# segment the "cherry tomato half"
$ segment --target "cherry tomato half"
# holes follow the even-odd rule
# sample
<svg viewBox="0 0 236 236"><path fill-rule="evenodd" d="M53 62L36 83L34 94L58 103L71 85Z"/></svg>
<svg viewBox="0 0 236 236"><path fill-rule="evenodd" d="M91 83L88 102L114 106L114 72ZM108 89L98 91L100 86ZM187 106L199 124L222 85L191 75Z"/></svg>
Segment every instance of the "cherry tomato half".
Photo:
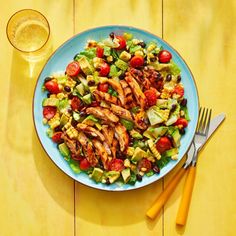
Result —
<svg viewBox="0 0 236 236"><path fill-rule="evenodd" d="M103 63L100 68L99 74L100 76L104 76L104 77L108 75L110 71L110 67L107 63Z"/></svg>
<svg viewBox="0 0 236 236"><path fill-rule="evenodd" d="M172 145L172 144L168 137L164 136L162 137L157 141L156 146L157 150L161 153L165 152L167 150L171 149Z"/></svg>
<svg viewBox="0 0 236 236"><path fill-rule="evenodd" d="M62 143L63 141L62 137L61 139L62 133L61 131L57 131L59 132L55 132L52 137L52 141L56 143Z"/></svg>
<svg viewBox="0 0 236 236"><path fill-rule="evenodd" d="M104 54L104 49L102 47L98 46L96 49L96 56L100 58L102 58Z"/></svg>
<svg viewBox="0 0 236 236"><path fill-rule="evenodd" d="M156 104L158 96L157 95L157 90L153 88L150 89L145 91L144 94L146 96L147 100L149 106L152 106Z"/></svg>
<svg viewBox="0 0 236 236"><path fill-rule="evenodd" d="M80 107L81 103L81 102L78 97L73 97L71 101L71 107L73 111L78 111Z"/></svg>
<svg viewBox="0 0 236 236"><path fill-rule="evenodd" d="M80 66L78 62L74 61L70 63L69 63L66 68L66 71L67 75L72 77L77 76L80 72Z"/></svg>
<svg viewBox="0 0 236 236"><path fill-rule="evenodd" d="M130 64L132 68L133 66L135 68L143 66L144 62L144 58L141 56L135 56L130 60Z"/></svg>
<svg viewBox="0 0 236 236"><path fill-rule="evenodd" d="M60 90L57 82L56 82L52 80L48 81L44 84L44 85L47 90L52 94L56 94L60 92Z"/></svg>
<svg viewBox="0 0 236 236"><path fill-rule="evenodd" d="M90 164L86 158L85 158L81 160L79 166L81 170L85 171L89 169L91 165Z"/></svg>
<svg viewBox="0 0 236 236"><path fill-rule="evenodd" d="M57 109L56 107L50 106L44 106L43 109L43 114L44 118L46 118L48 120L54 117L56 113Z"/></svg>
<svg viewBox="0 0 236 236"><path fill-rule="evenodd" d="M124 163L122 159L112 159L109 165L109 169L113 171L119 171L119 172L123 170L124 168Z"/></svg>
<svg viewBox="0 0 236 236"><path fill-rule="evenodd" d="M124 37L122 36L114 36L118 39L119 43L119 47L115 49L117 49L120 50L125 48L126 46L126 41Z"/></svg>
<svg viewBox="0 0 236 236"><path fill-rule="evenodd" d="M173 124L177 126L180 125L182 125L184 129L185 128L188 126L188 121L184 118L180 118Z"/></svg>
<svg viewBox="0 0 236 236"><path fill-rule="evenodd" d="M173 94L174 93L175 93L181 96L181 98L184 94L184 88L182 86L178 85L174 88Z"/></svg>
<svg viewBox="0 0 236 236"><path fill-rule="evenodd" d="M159 52L158 59L159 57L159 62L163 63L167 63L170 62L171 58L172 60L172 55L169 51L165 50L163 50Z"/></svg>
<svg viewBox="0 0 236 236"><path fill-rule="evenodd" d="M98 89L99 91L107 93L109 88L109 85L106 83L99 83L98 85Z"/></svg>
<svg viewBox="0 0 236 236"><path fill-rule="evenodd" d="M139 162L138 165L138 169L142 171L142 168L146 168L147 169L143 172L147 172L150 171L150 170L152 166L150 161L146 158L142 158Z"/></svg>

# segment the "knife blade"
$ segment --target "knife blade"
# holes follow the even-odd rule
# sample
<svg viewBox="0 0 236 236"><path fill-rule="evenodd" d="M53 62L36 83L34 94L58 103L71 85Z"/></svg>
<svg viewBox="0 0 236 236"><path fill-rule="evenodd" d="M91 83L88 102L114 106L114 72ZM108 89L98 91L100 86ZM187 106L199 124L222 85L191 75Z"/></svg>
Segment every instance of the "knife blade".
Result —
<svg viewBox="0 0 236 236"><path fill-rule="evenodd" d="M225 119L225 115L223 112L215 117L210 121L210 125L207 137L205 141L202 145L199 150L200 151L212 135L217 129L224 120ZM192 143L187 153L187 157L186 161L184 165L184 168L187 168L190 164L192 162L194 151L194 147L193 143Z"/></svg>

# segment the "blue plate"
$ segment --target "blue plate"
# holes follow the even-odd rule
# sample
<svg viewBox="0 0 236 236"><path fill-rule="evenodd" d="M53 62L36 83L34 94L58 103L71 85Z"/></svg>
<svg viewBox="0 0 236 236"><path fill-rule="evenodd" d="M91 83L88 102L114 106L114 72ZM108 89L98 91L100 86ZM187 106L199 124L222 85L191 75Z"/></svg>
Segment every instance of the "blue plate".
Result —
<svg viewBox="0 0 236 236"><path fill-rule="evenodd" d="M94 188L111 191L122 191L136 189L147 185L156 181L164 176L173 169L182 158L188 149L194 136L198 118L198 109L199 109L197 88L192 74L184 61L178 53L168 44L160 38L150 33L140 29L124 26L105 26L88 30L76 35L67 41L60 47L54 53L47 62L39 76L34 93L33 104L33 116L36 130L40 141L47 154L51 159L61 170L72 178L81 183ZM141 39L147 42L155 41L165 49L171 52L175 63L180 67L182 79L185 89L185 96L188 101L188 107L191 120L186 130L186 134L181 138L181 146L179 152L179 159L176 161L170 161L161 171L159 175L154 175L150 177L144 177L142 182L136 182L135 186L127 185L116 185L118 184L107 185L100 183L97 184L84 173L75 174L60 154L56 146L46 134L47 126L43 125L42 120L43 120L42 109L42 100L46 97L46 93L43 93L41 88L44 82L44 78L58 71L64 71L68 63L73 60L75 54L83 50L86 44L87 40L92 39L97 40L101 40L107 37L112 32L119 34L125 32L129 32L133 34L135 38Z"/></svg>

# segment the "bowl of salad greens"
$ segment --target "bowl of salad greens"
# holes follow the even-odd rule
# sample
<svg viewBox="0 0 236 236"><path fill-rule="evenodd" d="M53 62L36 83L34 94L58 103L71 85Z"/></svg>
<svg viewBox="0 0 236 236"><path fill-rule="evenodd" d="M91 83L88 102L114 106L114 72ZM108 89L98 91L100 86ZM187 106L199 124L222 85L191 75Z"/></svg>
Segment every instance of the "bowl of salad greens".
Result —
<svg viewBox="0 0 236 236"><path fill-rule="evenodd" d="M161 178L171 171L183 157L192 141L196 128L198 116L198 95L193 76L181 56L168 44L160 38L148 32L136 28L124 26L104 26L82 32L76 35L58 48L45 65L37 81L33 101L33 115L36 132L43 147L53 162L64 172L77 181L91 187L104 190L117 191L131 190L145 186Z"/></svg>

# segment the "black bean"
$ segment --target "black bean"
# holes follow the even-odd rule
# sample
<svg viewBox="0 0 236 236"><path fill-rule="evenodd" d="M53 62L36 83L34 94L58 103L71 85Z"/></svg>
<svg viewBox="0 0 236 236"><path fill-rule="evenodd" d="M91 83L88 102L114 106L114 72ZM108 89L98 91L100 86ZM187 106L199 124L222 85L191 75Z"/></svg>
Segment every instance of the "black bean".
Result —
<svg viewBox="0 0 236 236"><path fill-rule="evenodd" d="M52 80L52 78L50 77L46 77L44 80L44 82L47 82Z"/></svg>
<svg viewBox="0 0 236 236"><path fill-rule="evenodd" d="M148 64L146 60L144 62L144 66L147 66Z"/></svg>
<svg viewBox="0 0 236 236"><path fill-rule="evenodd" d="M78 123L75 119L72 119L71 124L72 126L76 127Z"/></svg>
<svg viewBox="0 0 236 236"><path fill-rule="evenodd" d="M153 171L158 174L160 173L160 168L159 167L155 165L153 168Z"/></svg>
<svg viewBox="0 0 236 236"><path fill-rule="evenodd" d="M155 62L157 60L156 57L152 57L154 58L150 58L151 63L152 62Z"/></svg>
<svg viewBox="0 0 236 236"><path fill-rule="evenodd" d="M117 158L122 159L124 159L124 156L122 152L118 150L116 153Z"/></svg>
<svg viewBox="0 0 236 236"><path fill-rule="evenodd" d="M180 102L181 106L186 106L187 104L187 99L184 98L181 102L181 104Z"/></svg>
<svg viewBox="0 0 236 236"><path fill-rule="evenodd" d="M125 78L125 74L123 73L119 76L119 80L120 78L121 80Z"/></svg>
<svg viewBox="0 0 236 236"><path fill-rule="evenodd" d="M109 35L111 39L114 39L115 35L114 32L111 32Z"/></svg>
<svg viewBox="0 0 236 236"><path fill-rule="evenodd" d="M95 85L95 81L94 80L90 80L89 82L88 80L88 86L94 86Z"/></svg>
<svg viewBox="0 0 236 236"><path fill-rule="evenodd" d="M171 106L170 112L174 112L177 106L178 105L174 104Z"/></svg>
<svg viewBox="0 0 236 236"><path fill-rule="evenodd" d="M136 175L137 181L141 182L142 180L142 176L139 174Z"/></svg>
<svg viewBox="0 0 236 236"><path fill-rule="evenodd" d="M68 86L64 86L64 90L67 92L70 92L71 90L72 89Z"/></svg>
<svg viewBox="0 0 236 236"><path fill-rule="evenodd" d="M84 111L80 111L80 113L79 113L81 117L84 116L86 116L86 112Z"/></svg>
<svg viewBox="0 0 236 236"><path fill-rule="evenodd" d="M172 77L171 73L170 75L169 73L166 77L166 80L167 82L171 81Z"/></svg>
<svg viewBox="0 0 236 236"><path fill-rule="evenodd" d="M62 127L58 126L54 128L54 131L57 132L61 131L61 128Z"/></svg>
<svg viewBox="0 0 236 236"><path fill-rule="evenodd" d="M144 42L139 42L138 45L139 45L143 48L147 47L146 46L146 43Z"/></svg>
<svg viewBox="0 0 236 236"><path fill-rule="evenodd" d="M177 77L177 82L178 84L181 80L181 76L179 74Z"/></svg>
<svg viewBox="0 0 236 236"><path fill-rule="evenodd" d="M157 75L158 78L161 78L162 76L160 72L158 72Z"/></svg>
<svg viewBox="0 0 236 236"><path fill-rule="evenodd" d="M184 135L185 133L185 129L183 128L179 130L180 134Z"/></svg>
<svg viewBox="0 0 236 236"><path fill-rule="evenodd" d="M68 96L69 99L73 99L74 96L71 92Z"/></svg>
<svg viewBox="0 0 236 236"><path fill-rule="evenodd" d="M71 108L69 108L68 107L67 112L71 114L73 112Z"/></svg>
<svg viewBox="0 0 236 236"><path fill-rule="evenodd" d="M49 98L51 94L49 93L47 93L47 97Z"/></svg>
<svg viewBox="0 0 236 236"><path fill-rule="evenodd" d="M106 184L109 185L110 185L110 181L109 178L106 178Z"/></svg>

